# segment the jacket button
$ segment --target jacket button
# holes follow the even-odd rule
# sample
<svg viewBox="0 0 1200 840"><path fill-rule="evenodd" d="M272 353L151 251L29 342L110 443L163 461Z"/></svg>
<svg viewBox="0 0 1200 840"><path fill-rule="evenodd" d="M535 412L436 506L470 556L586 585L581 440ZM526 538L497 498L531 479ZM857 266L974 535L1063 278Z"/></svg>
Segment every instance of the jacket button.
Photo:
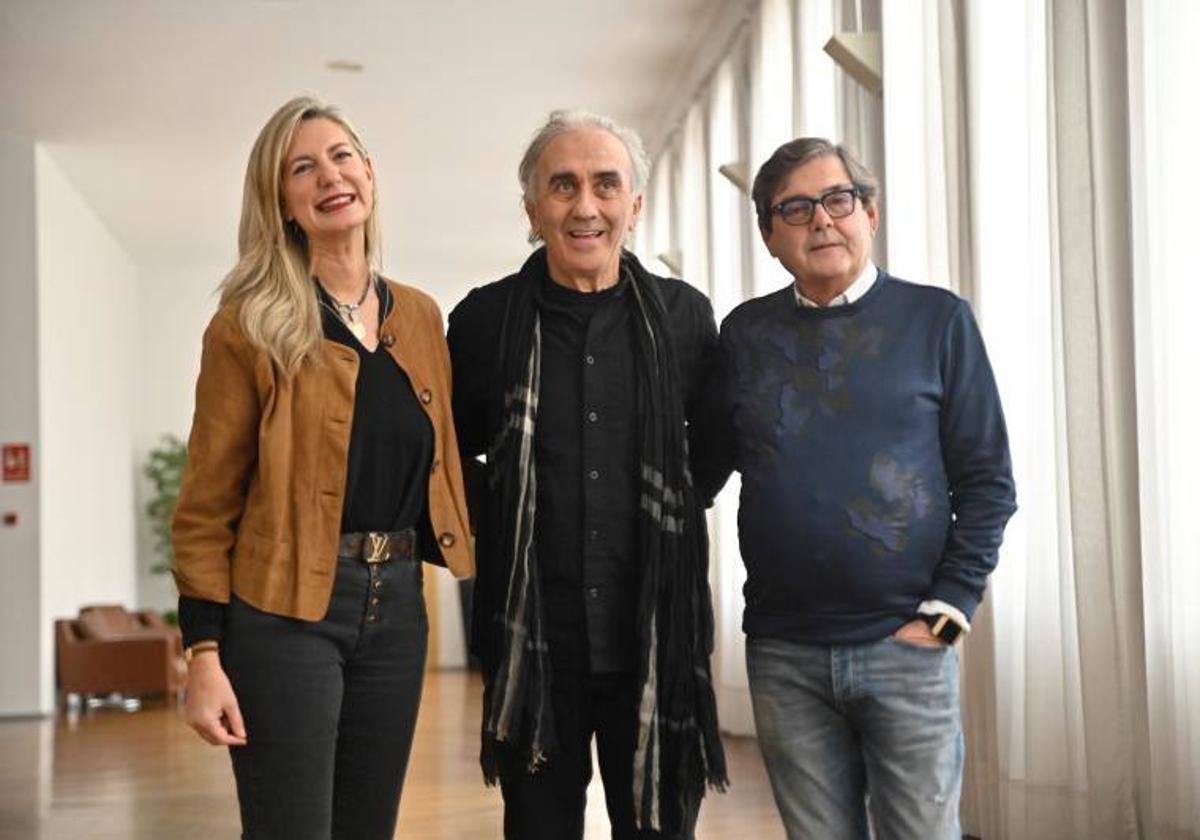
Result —
<svg viewBox="0 0 1200 840"><path fill-rule="evenodd" d="M439 543L442 547L449 548L455 545L456 539L453 533L449 532L443 532L438 539Z"/></svg>
<svg viewBox="0 0 1200 840"><path fill-rule="evenodd" d="M392 347L395 342L395 338L391 333L386 333L381 336L380 341L385 347Z"/></svg>
<svg viewBox="0 0 1200 840"><path fill-rule="evenodd" d="M420 401L425 404L429 404L432 399L432 392L428 389L424 389L420 392L419 397Z"/></svg>

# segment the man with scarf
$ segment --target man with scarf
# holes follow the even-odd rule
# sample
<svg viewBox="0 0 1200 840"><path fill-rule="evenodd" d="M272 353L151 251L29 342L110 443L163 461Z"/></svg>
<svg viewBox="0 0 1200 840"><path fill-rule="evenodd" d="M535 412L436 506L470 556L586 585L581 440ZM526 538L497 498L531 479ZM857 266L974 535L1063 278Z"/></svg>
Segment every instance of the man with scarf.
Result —
<svg viewBox="0 0 1200 840"><path fill-rule="evenodd" d="M581 838L594 735L613 838L691 837L706 783L723 788L726 776L711 682L712 611L708 586L704 503L694 491L687 459L688 423L715 350L716 332L711 306L704 295L683 282L651 275L623 245L639 217L648 167L640 139L607 118L581 111L559 111L535 134L519 166L531 243L543 242L516 274L472 291L451 313L449 329L456 423L466 462L484 454L485 485L475 517L479 552L471 647L483 663L485 682L481 761L486 781L502 785L506 838Z"/></svg>

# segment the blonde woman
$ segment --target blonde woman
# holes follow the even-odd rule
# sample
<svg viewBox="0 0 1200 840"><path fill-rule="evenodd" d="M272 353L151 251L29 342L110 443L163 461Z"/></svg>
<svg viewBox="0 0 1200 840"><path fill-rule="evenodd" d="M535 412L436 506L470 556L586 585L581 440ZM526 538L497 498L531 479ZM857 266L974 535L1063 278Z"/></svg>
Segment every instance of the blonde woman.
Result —
<svg viewBox="0 0 1200 840"><path fill-rule="evenodd" d="M221 305L205 332L188 461L173 528L181 622L189 663L186 720L205 740L230 748L245 838L392 838L420 698L428 627L422 595L422 559L443 564L459 577L473 574L473 552L450 404L449 364L438 306L420 291L382 279L375 269L379 241L374 167L358 134L336 109L304 96L281 106L260 132L247 165L239 239L239 261L221 286Z"/></svg>

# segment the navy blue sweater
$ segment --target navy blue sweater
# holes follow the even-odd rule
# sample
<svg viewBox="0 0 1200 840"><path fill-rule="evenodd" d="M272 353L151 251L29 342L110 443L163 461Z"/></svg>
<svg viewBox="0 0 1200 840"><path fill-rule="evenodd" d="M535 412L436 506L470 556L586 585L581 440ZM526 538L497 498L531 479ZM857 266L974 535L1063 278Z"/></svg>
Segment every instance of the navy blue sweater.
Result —
<svg viewBox="0 0 1200 840"><path fill-rule="evenodd" d="M958 607L969 619L980 601L1016 498L999 395L979 331L967 303L945 290L904 282L881 271L875 285L854 304L820 309L798 307L791 287L742 304L725 319L721 329L719 366L703 415L696 481L703 494L715 493L734 468L743 476L738 520L741 551L748 573L744 630L750 635L819 643L851 643L879 640L913 618L920 602L936 598Z"/></svg>

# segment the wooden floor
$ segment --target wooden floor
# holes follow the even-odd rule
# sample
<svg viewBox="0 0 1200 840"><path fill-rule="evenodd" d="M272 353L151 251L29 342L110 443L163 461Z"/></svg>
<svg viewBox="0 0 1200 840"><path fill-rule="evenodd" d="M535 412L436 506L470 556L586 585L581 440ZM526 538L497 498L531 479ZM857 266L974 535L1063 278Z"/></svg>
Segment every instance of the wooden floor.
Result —
<svg viewBox="0 0 1200 840"><path fill-rule="evenodd" d="M0 721L0 837L4 840L165 840L237 838L239 831L232 776L226 751L207 746L185 726L175 709L159 703L134 714L106 710L83 716L74 727L62 719ZM413 754L401 804L397 837L425 840L488 840L501 836L502 803L498 790L483 787L478 765L479 678L462 671L428 672ZM710 793L700 813L698 840L778 840L784 836L755 743L747 738L725 739L733 785L725 795ZM586 837L590 840L610 837L598 778L589 789Z"/></svg>

